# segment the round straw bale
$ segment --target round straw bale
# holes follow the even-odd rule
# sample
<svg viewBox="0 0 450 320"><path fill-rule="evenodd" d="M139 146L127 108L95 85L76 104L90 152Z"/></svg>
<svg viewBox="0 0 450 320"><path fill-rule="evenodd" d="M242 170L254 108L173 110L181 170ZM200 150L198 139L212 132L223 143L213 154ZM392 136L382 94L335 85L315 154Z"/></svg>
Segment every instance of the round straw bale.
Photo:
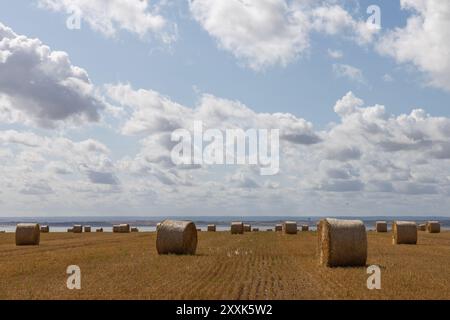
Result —
<svg viewBox="0 0 450 320"><path fill-rule="evenodd" d="M273 232L273 229L268 229L265 231L269 232Z"/></svg>
<svg viewBox="0 0 450 320"><path fill-rule="evenodd" d="M426 231L427 229L427 225L425 224L419 224L417 227L418 231Z"/></svg>
<svg viewBox="0 0 450 320"><path fill-rule="evenodd" d="M103 232L103 228L98 228L97 227L96 232Z"/></svg>
<svg viewBox="0 0 450 320"><path fill-rule="evenodd" d="M251 225L249 224L244 224L244 232L251 232Z"/></svg>
<svg viewBox="0 0 450 320"><path fill-rule="evenodd" d="M285 221L282 226L283 233L286 234L297 234L297 223L293 221Z"/></svg>
<svg viewBox="0 0 450 320"><path fill-rule="evenodd" d="M40 232L43 233L49 233L49 229L50 230L48 225L44 226L41 226L40 228Z"/></svg>
<svg viewBox="0 0 450 320"><path fill-rule="evenodd" d="M119 227L119 233L130 233L131 229L129 224L120 224Z"/></svg>
<svg viewBox="0 0 450 320"><path fill-rule="evenodd" d="M191 221L183 221L165 220L158 226L156 244L158 254L184 254L195 255L197 244L197 232L195 224Z"/></svg>
<svg viewBox="0 0 450 320"><path fill-rule="evenodd" d="M417 225L415 222L401 221L395 221L392 226L393 232L393 244L417 244Z"/></svg>
<svg viewBox="0 0 450 320"><path fill-rule="evenodd" d="M427 232L432 233L440 233L441 229L440 223L437 221L428 221L426 225L426 228Z"/></svg>
<svg viewBox="0 0 450 320"><path fill-rule="evenodd" d="M308 231L309 231L309 225L302 225L301 230L301 231L305 231L303 232Z"/></svg>
<svg viewBox="0 0 450 320"><path fill-rule="evenodd" d="M243 234L244 232L244 224L241 222L232 222L231 225L231 234Z"/></svg>
<svg viewBox="0 0 450 320"><path fill-rule="evenodd" d="M209 224L207 227L207 231L210 232L216 232L216 225L214 224Z"/></svg>
<svg viewBox="0 0 450 320"><path fill-rule="evenodd" d="M68 228L67 231L69 233L73 233L73 228Z"/></svg>
<svg viewBox="0 0 450 320"><path fill-rule="evenodd" d="M139 229L136 227L132 227L131 230L131 232L139 232Z"/></svg>
<svg viewBox="0 0 450 320"><path fill-rule="evenodd" d="M85 226L84 228L84 232L89 233L91 232L91 226Z"/></svg>
<svg viewBox="0 0 450 320"><path fill-rule="evenodd" d="M116 233L130 233L130 225L128 224L120 224L118 225L113 225L113 232Z"/></svg>
<svg viewBox="0 0 450 320"><path fill-rule="evenodd" d="M21 223L16 226L16 231L15 235L16 243L17 246L28 245L39 245L40 241L40 228L39 224L29 223Z"/></svg>
<svg viewBox="0 0 450 320"><path fill-rule="evenodd" d="M72 229L74 230L71 232L76 233L82 233L83 229L82 225L74 225Z"/></svg>
<svg viewBox="0 0 450 320"><path fill-rule="evenodd" d="M276 224L275 229L276 232L281 232L282 230L282 224Z"/></svg>
<svg viewBox="0 0 450 320"><path fill-rule="evenodd" d="M259 228L253 228L252 231L255 232L259 232Z"/></svg>
<svg viewBox="0 0 450 320"><path fill-rule="evenodd" d="M388 230L388 226L386 221L377 221L376 224L376 231L380 233L386 233Z"/></svg>
<svg viewBox="0 0 450 320"><path fill-rule="evenodd" d="M320 264L324 266L333 267L358 266L365 266L367 258L367 236L365 227L363 222L359 220L341 220L328 218L321 221L318 228L318 237L319 259Z"/></svg>

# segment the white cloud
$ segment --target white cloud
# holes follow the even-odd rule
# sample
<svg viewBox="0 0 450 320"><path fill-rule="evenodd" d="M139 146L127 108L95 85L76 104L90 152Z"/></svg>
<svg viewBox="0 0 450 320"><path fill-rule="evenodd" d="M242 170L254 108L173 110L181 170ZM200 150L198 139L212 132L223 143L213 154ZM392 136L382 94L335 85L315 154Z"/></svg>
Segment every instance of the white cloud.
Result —
<svg viewBox="0 0 450 320"><path fill-rule="evenodd" d="M377 48L380 53L394 57L400 63L410 63L416 66L420 71L424 72L430 85L450 91L450 2L438 0L401 0L401 5L404 10L408 10L411 14L405 27L396 29L387 33L381 40Z"/></svg>
<svg viewBox="0 0 450 320"><path fill-rule="evenodd" d="M394 81L394 78L389 74L384 74L382 78L383 80L384 81L390 83Z"/></svg>
<svg viewBox="0 0 450 320"><path fill-rule="evenodd" d="M336 50L328 49L328 51L327 51L329 56L334 59L339 59L343 58L343 52L339 50Z"/></svg>
<svg viewBox="0 0 450 320"><path fill-rule="evenodd" d="M109 85L106 91L108 98L121 106L125 118L118 129L128 136L135 135L141 142L136 152L121 156L97 140L92 139L76 142L60 136L43 136L27 131L6 130L0 132L2 166L0 170L1 200L5 208L13 208L19 199L25 213L28 207L33 213L45 199L46 206L64 206L85 212L110 209L109 213L140 212L149 206L155 209L154 215L163 210L176 214L198 214L199 202L209 213L242 214L258 211L259 215L282 210L285 214L297 212L299 202L310 214L325 213L332 209L338 214L380 214L395 208L395 212L409 214L436 207L444 208L449 205L446 195L450 189L450 180L445 173L450 163L450 149L447 142L450 138L450 118L432 117L422 110L413 110L410 114L392 115L381 105L366 106L363 100L350 92L336 102L334 109L341 120L322 131L314 131L312 123L288 114L272 114L258 113L238 101L232 101L205 94L193 109L176 103L169 98L150 90L134 90L130 85ZM193 119L203 120L206 128L277 128L281 129L280 174L269 178L260 176L258 168L251 166L206 166L178 167L171 162L170 151L174 144L170 139L171 127L159 124L173 123L189 129Z"/></svg>
<svg viewBox="0 0 450 320"><path fill-rule="evenodd" d="M75 12L80 14L82 21L87 23L93 30L100 32L109 37L115 36L120 29L137 35L142 38L148 34L156 34L167 42L172 41L175 35L168 28L170 24L159 12L160 6L153 4L157 1L141 0L45 0L38 0L39 6L49 10L65 13L69 15Z"/></svg>
<svg viewBox="0 0 450 320"><path fill-rule="evenodd" d="M366 81L364 76L362 70L353 66L345 64L333 64L333 71L337 77L344 78L364 84Z"/></svg>
<svg viewBox="0 0 450 320"><path fill-rule="evenodd" d="M339 5L333 4L329 5L325 4L326 5L321 5L313 9L311 13L311 22L312 28L316 31L330 35L334 35L341 34L352 39L357 43L363 45L367 44L371 42L376 31L375 29L369 27L365 21L360 20L356 20L351 16L349 12Z"/></svg>
<svg viewBox="0 0 450 320"><path fill-rule="evenodd" d="M185 106L154 90L136 89L126 84L106 85L103 92L95 89L85 71L72 65L65 53L53 52L39 41L15 34L11 29L0 24L0 106L0 122L14 123L13 130L0 129L0 201L6 212L35 213L37 209L58 211L62 208L83 213L106 213L141 212L155 207L153 213L198 214L199 204L210 214L220 213L245 214L250 212L297 214L300 206L306 213L381 214L380 209L406 213L449 207L450 177L447 173L450 160L450 119L446 117L432 117L420 108L406 114L392 115L381 105L368 106L351 91L336 102L334 109L339 119L318 132L311 122L288 113L260 113L239 101L222 98L209 94L202 94L194 106ZM206 129L254 128L280 129L280 173L272 177L261 177L257 166L177 166L171 161L170 152L174 144L170 138L172 131L179 128L192 129L193 120L202 120ZM99 121L101 109L114 109L109 129L117 136L109 137L110 147L94 138L76 141L60 132L45 131L46 135L34 125L50 128L66 122L82 123ZM364 79L361 71L351 66L336 64L334 68L341 75L360 81ZM345 14L335 22L325 23L326 17L316 28L333 35L332 29L345 24ZM115 138L134 144L126 153L115 144Z"/></svg>
<svg viewBox="0 0 450 320"><path fill-rule="evenodd" d="M450 118L429 116L422 108L398 115L389 114L386 107L380 105L368 106L351 91L333 105L339 120L318 131L311 122L288 113L261 113L238 101L203 93L193 106L182 105L154 90L133 89L131 85L107 85L101 97L90 81L87 72L71 64L66 53L52 51L38 40L15 34L12 30L0 24L0 122L14 124L15 130L0 129L0 201L5 212L59 212L64 207L66 212L123 214L124 212L158 214L166 212L173 214L250 214L316 214L320 213L347 214L372 214L440 212L450 207L450 175L446 173L450 164ZM374 35L334 1L228 0L195 0L189 5L193 16L218 42L220 46L257 71L275 64L286 65L307 51L313 32L334 36L339 35L364 46ZM194 120L202 120L206 129L251 128L280 129L280 173L272 177L261 177L256 166L177 166L171 161L170 152L174 144L170 139L171 131L180 128L191 129ZM439 28L446 25L447 6L444 2L404 0L402 5L414 11L407 26L387 34L381 48L401 62L413 63L429 75L433 85L448 88L447 31ZM93 29L112 35L123 29L140 36L162 32L164 27L147 23L146 15L158 16L158 12L146 5L113 1L105 12L94 10L84 17ZM108 138L109 147L94 136L106 136L94 130L92 139L76 141L58 132L36 130L35 125L50 128L62 123L98 122L102 109L110 110L113 118L108 129L116 133ZM363 71L350 65L336 64L332 67L337 75L364 83ZM54 10L65 11L69 1L41 1L55 6ZM102 2L78 1L84 11ZM115 17L122 3L127 13L120 18ZM115 137L131 144L130 149L119 147L123 141L114 141ZM343 53L330 50L329 55L337 60ZM205 211L199 213L199 202ZM425 59L428 46L430 59Z"/></svg>
<svg viewBox="0 0 450 320"><path fill-rule="evenodd" d="M248 0L244 1L228 0L196 0L190 2L190 8L193 16L209 34L218 40L220 47L233 53L237 58L241 59L253 69L259 69L268 65L277 64L286 65L293 60L309 46L308 35L308 24L307 17L300 10L293 10L285 1L273 0Z"/></svg>
<svg viewBox="0 0 450 320"><path fill-rule="evenodd" d="M253 69L260 70L273 65L280 65L285 66L301 56L310 46L310 33L317 32L333 35L340 34L355 41L360 44L367 44L372 38L375 32L367 26L365 22L354 19L345 9L331 1L316 1L254 0L195 0L190 2L191 14L209 34L217 40L220 47L225 50L230 52L237 58Z"/></svg>
<svg viewBox="0 0 450 320"><path fill-rule="evenodd" d="M337 101L334 107L334 111L338 114L344 117L347 113L348 114L354 113L357 108L362 106L364 105L364 101L354 95L353 92L348 92L344 97Z"/></svg>
<svg viewBox="0 0 450 320"><path fill-rule="evenodd" d="M332 147L327 150L326 155L326 159L332 160L336 160L344 162L351 160L356 160L360 159L361 155L361 150L356 146L342 146L338 147Z"/></svg>
<svg viewBox="0 0 450 320"><path fill-rule="evenodd" d="M122 129L122 133L132 135L134 134L145 133L172 132L182 126L183 121L189 120L189 116L190 110L183 106L174 102L155 91L149 90L133 90L130 85L119 85L106 85L107 95L117 104L123 106L130 116L126 121Z"/></svg>
<svg viewBox="0 0 450 320"><path fill-rule="evenodd" d="M167 186L173 187L186 186L193 184L189 181L193 171L202 172L207 176L211 175L208 168L197 165L187 167L174 165L171 158L171 150L177 143L171 141L170 136L173 131L180 128L192 130L194 121L202 121L205 130L210 129L224 130L234 128L240 128L244 130L253 128L260 129L280 129L280 138L283 143L295 145L311 145L319 143L320 139L314 131L311 123L290 114L275 113L275 114L258 113L238 101L233 101L219 98L205 93L193 109L176 103L156 92L151 90L135 90L129 85L118 84L106 86L106 93L113 104L121 105L127 117L121 126L122 133L128 135L137 135L141 137L141 148L138 154L133 158L123 160L119 167L129 173L144 177L148 176ZM254 179L246 176L239 180L233 179L229 180L235 186L244 186L248 188L259 185Z"/></svg>
<svg viewBox="0 0 450 320"><path fill-rule="evenodd" d="M354 192L363 191L365 185L359 180L332 180L328 181L325 181L320 185L319 190L321 190L331 192Z"/></svg>
<svg viewBox="0 0 450 320"><path fill-rule="evenodd" d="M73 66L65 52L53 51L39 40L17 35L9 28L0 23L0 74L0 121L11 122L35 123L42 127L53 127L62 122L69 122L77 124L85 122L97 122L100 117L99 113L105 106L95 93L95 89L89 79L87 72L77 66Z"/></svg>
<svg viewBox="0 0 450 320"><path fill-rule="evenodd" d="M46 166L46 170L52 173L59 175L67 175L72 174L74 173L68 164L65 163L61 161L52 161Z"/></svg>
<svg viewBox="0 0 450 320"><path fill-rule="evenodd" d="M54 190L50 187L46 181L42 181L40 182L29 184L25 184L25 186L19 192L25 195L44 195L53 194Z"/></svg>
<svg viewBox="0 0 450 320"><path fill-rule="evenodd" d="M162 184L176 189L181 194L192 196L193 191L199 196L211 193L200 185L208 185L226 173L226 181L215 186L215 197L225 189L228 197L234 198L236 202L255 197L261 199L272 192L283 192L280 196L287 201L296 196L295 185L301 190L322 194L357 193L369 198L377 198L379 193L418 196L440 195L450 182L445 179L431 182L430 178L437 174L437 168L444 167L449 156L447 145L441 143L450 137L450 119L430 117L422 109L396 117L388 114L383 106L364 107L364 101L350 92L337 102L334 109L341 119L341 123L335 124L325 131L314 133L312 124L291 115L257 113L238 101L232 101L205 94L194 109L179 105L153 91L133 90L130 86L117 85L108 87L109 95L120 101L123 106L130 109L129 117L123 128L137 127L135 134L152 134L143 141L141 150L135 158L127 159L122 167L125 171L130 170L144 179L152 176ZM152 114L164 110L171 121L189 129L193 120L203 120L206 127L222 129L239 127L245 129L252 127L279 128L283 142L281 146L282 150L281 174L272 181L266 181L251 170L229 168L222 172L212 167L198 167L188 172L171 163L169 153L173 145L169 141L170 130L166 130L166 126L156 125L153 120L147 123L138 120L139 126L132 124L143 109ZM160 114L159 121L168 123ZM235 190L240 190L239 196L235 194Z"/></svg>
<svg viewBox="0 0 450 320"><path fill-rule="evenodd" d="M101 172L92 170L88 170L87 173L89 179L92 183L96 184L117 185L118 183L117 177L111 172Z"/></svg>
<svg viewBox="0 0 450 320"><path fill-rule="evenodd" d="M100 142L90 139L77 142L57 135L42 136L29 131L6 130L0 132L0 148L9 152L5 155L0 154L2 165L0 169L0 180L1 186L0 199L5 201L4 208L8 208L8 213L29 214L53 214L81 212L96 212L98 208L109 208L112 202L117 201L117 194L121 191L120 179L116 177L113 161L109 158L110 150Z"/></svg>
<svg viewBox="0 0 450 320"><path fill-rule="evenodd" d="M206 129L211 128L223 130L229 128L241 128L245 130L251 128L280 129L281 139L291 143L308 145L317 143L321 140L314 132L312 124L291 114L276 113L272 114L264 113L258 113L238 101L233 101L219 98L209 94L204 94L194 109L179 104L152 90L135 90L129 85L118 84L105 86L107 94L114 104L122 105L129 116L122 127L122 132L129 135L138 134L147 134L170 133L179 128L192 129L194 121L202 121ZM167 139L162 141L168 147Z"/></svg>
<svg viewBox="0 0 450 320"><path fill-rule="evenodd" d="M260 185L251 177L250 177L248 173L241 171L235 173L228 176L226 180L230 185L237 188L248 189L255 189L260 188Z"/></svg>

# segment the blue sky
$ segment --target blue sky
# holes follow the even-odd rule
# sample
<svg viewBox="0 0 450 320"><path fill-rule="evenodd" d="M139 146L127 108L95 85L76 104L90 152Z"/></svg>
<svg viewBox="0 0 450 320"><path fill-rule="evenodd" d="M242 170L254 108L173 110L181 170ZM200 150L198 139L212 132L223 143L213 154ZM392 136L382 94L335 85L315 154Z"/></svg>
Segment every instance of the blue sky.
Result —
<svg viewBox="0 0 450 320"><path fill-rule="evenodd" d="M436 0L424 6L422 0L347 1L327 0L313 4L306 0L263 0L268 5L286 6L292 12L302 13L320 6L330 11L338 7L348 13L348 20L331 21L333 12L304 34L308 45L281 64L276 59L256 68L249 65L249 59L259 59L258 52L242 58L242 50L248 50L247 44L233 37L233 31L219 29L221 22L212 17L199 17L198 13L213 13L226 7L221 1L198 1L195 8L186 1L150 1L149 6L137 14L158 14L166 20L171 32L176 28L176 40L166 43L159 37L165 30L149 30L142 35L127 30L118 22L109 17L117 31L112 37L95 29L95 15L93 24L82 18L81 30L69 30L66 26L68 0L18 1L0 3L0 23L13 30L15 34L38 39L53 50L66 52L72 65L86 70L93 87L101 97L130 116L128 120L102 113L100 121L89 121L82 125L67 125L60 121L55 125L38 125L33 117L26 123L19 121L0 121L0 130L31 133L44 137L64 137L76 143L93 139L109 148L108 159L88 170L111 175L119 182L108 191L120 193L131 184L134 173L121 171L125 161L137 160L145 156L141 146L162 133L146 130L125 135L121 126L142 109L126 99L111 99L104 86L116 86L115 92L121 91L117 86L129 84L133 94L142 89L158 93L158 99L165 97L172 102L192 109L203 104L205 95L211 95L216 99L226 99L227 106L239 101L257 115L264 113L289 113L296 117L294 127L300 127L334 145L331 137L345 125L344 117L333 109L343 96L357 107L384 106L386 117L410 114L413 109L421 108L430 116L411 130L424 131L441 117L449 118L450 85L444 75L426 61L418 48L428 49L431 43L409 43L407 21L415 17L423 20L418 31L426 35L433 12L440 7ZM385 214L394 208L406 214L427 210L436 214L445 214L432 207L437 196L445 207L450 183L441 181L435 185L426 179L419 181L420 171L432 175L430 168L412 167L401 148L395 153L399 162L391 167L412 172L406 186L397 186L397 180L391 177L375 179L393 186L402 195L393 200L394 191L370 192L370 172L365 165L352 163L362 157L335 162L336 168L359 173L348 179L353 183L360 180L365 187L337 192L334 188L346 179L341 179L326 192L323 181L313 181L306 174L295 177L288 168L281 171L287 175L274 182L283 194L297 187L304 191L303 197L314 194L313 198L323 200L323 207L309 204L314 214L325 214L353 197L358 198L358 209L380 201L389 202ZM27 209L13 208L3 196L25 189L19 185L0 193L0 204L15 212L55 213L61 208L63 195L56 192L62 180L54 182L41 171L38 178L22 172L23 184L45 184L51 192L34 194ZM255 180L260 187L268 181L259 181L260 177L247 177L253 170L246 168L233 168L225 172L207 170L197 177L206 184L224 180L224 189L233 190L227 183ZM358 24L367 20L366 8L374 3L381 8L381 32L368 35L369 41L356 40ZM162 189L141 185L142 190L162 199L168 194L179 193L187 197L192 190L183 185L163 184ZM448 46L438 39L449 39L446 31L436 30L436 38L430 59L448 61ZM94 193L106 184L86 179L86 168L92 164L74 164L72 180L82 183L94 183L86 189ZM195 204L171 206L171 197L156 205L152 214L159 214L162 209L178 214L197 212L198 208ZM66 213L94 214L96 206L83 196ZM271 191L251 190L244 184L235 190L255 199L267 198ZM180 180L190 179L172 168L161 168L152 163L149 176L161 171ZM422 140L435 142L431 149L418 152L438 152L445 141L441 133L432 137L431 133ZM286 212L297 214L295 194L286 196ZM212 202L208 211L219 215L228 213L225 204ZM253 30L255 38L264 42L255 45L269 45L272 38ZM333 160L320 158L329 151L306 151L306 156L317 152L315 163ZM409 196L424 204L409 211ZM53 199L49 208L35 203L47 196ZM342 66L359 72L357 77L342 74ZM133 214L141 214L149 204L137 203ZM109 202L107 208L127 208L126 201L122 199L120 205ZM255 205L238 196L238 201L245 202L246 210L255 211ZM0 92L8 99L16 96L0 86ZM336 211L348 215L353 208L343 206ZM267 203L263 211L273 214L273 203ZM329 50L341 52L342 58L332 58ZM411 47L412 54L405 54L399 45ZM395 137L398 128L391 128L386 136ZM320 170L307 163L304 170ZM446 156L439 165L447 169ZM79 1L80 9L86 8L85 1ZM261 4L261 18L267 13ZM32 170L44 170L42 163ZM26 106L20 111L35 112ZM352 141L352 146L368 142ZM437 193L420 191L440 189ZM200 200L206 193L198 190ZM247 0L247 5L256 5L254 1ZM330 171L332 164L322 164ZM366 214L380 214L365 209ZM302 119L313 125L307 128ZM328 25L336 29L324 31ZM117 209L117 214L123 214L122 209ZM272 30L276 39L278 30ZM248 27L243 19L242 28ZM293 154L287 146L285 152ZM304 181L312 182L302 187ZM448 67L449 63L442 66L442 70ZM105 4L100 0L92 3Z"/></svg>

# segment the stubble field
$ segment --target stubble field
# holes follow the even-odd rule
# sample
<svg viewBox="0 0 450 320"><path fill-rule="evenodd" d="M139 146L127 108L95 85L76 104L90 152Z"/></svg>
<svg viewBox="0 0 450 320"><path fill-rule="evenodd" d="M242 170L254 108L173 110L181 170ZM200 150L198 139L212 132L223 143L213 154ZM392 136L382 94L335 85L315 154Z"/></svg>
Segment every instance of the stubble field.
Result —
<svg viewBox="0 0 450 320"><path fill-rule="evenodd" d="M368 265L379 265L381 269L382 290L368 290L366 268L326 268L318 266L316 236L315 232L301 232L297 235L284 235L273 232L257 232L231 236L228 232L209 233L200 231L197 256L158 256L155 246L156 233L140 233L124 234L100 233L82 234L58 233L42 234L40 247L15 247L14 234L0 234L0 299L231 299L450 299L450 231L439 234L419 233L419 243L415 246L402 245L397 246L391 245L391 233L381 234L369 232ZM78 265L81 269L81 290L68 290L66 284L67 278L66 269L68 265Z"/></svg>

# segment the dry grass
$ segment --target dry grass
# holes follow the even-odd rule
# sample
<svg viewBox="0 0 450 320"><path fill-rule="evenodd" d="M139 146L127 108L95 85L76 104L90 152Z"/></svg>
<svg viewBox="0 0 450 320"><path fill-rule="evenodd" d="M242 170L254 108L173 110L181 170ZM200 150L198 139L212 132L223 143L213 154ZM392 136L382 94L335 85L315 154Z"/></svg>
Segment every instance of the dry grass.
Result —
<svg viewBox="0 0 450 320"><path fill-rule="evenodd" d="M366 287L366 268L334 268L319 267L316 255L316 233L305 232L289 237L273 232L247 233L240 237L233 236L228 232L200 233L196 256L158 256L155 245L156 233L115 234L109 233L94 233L88 234L58 233L42 234L40 247L15 247L14 234L0 234L0 299L450 299L450 232L435 234L421 233L417 246L392 245L391 234L368 233L368 264L378 264L382 270L382 290L369 291ZM66 288L66 267L73 264L80 266L82 273L82 291L71 291Z"/></svg>

